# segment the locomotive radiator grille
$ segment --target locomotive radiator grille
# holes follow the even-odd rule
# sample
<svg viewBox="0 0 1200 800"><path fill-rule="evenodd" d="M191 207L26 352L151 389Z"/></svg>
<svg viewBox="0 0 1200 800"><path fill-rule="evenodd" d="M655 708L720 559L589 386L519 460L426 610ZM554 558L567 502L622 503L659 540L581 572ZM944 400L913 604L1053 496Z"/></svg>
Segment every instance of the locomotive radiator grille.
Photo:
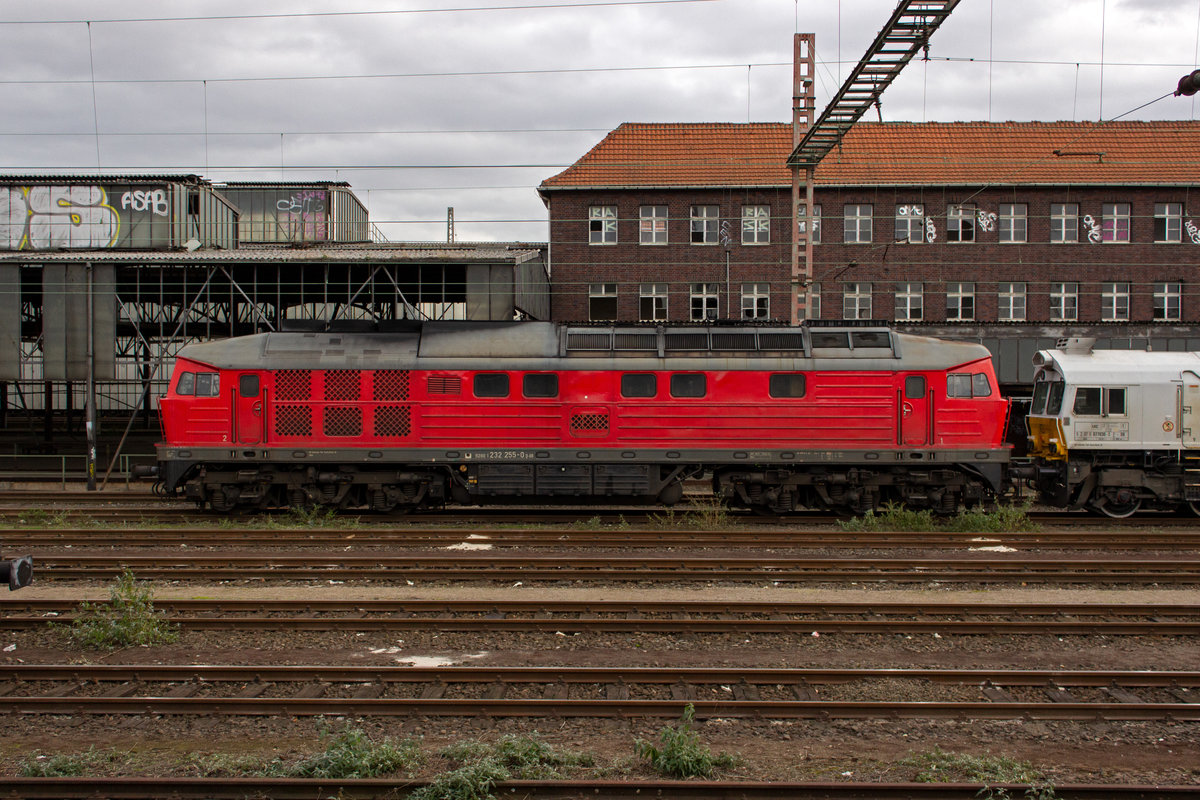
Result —
<svg viewBox="0 0 1200 800"><path fill-rule="evenodd" d="M275 435L279 437L306 437L311 435L312 429L312 410L309 406L293 405L278 405L275 410Z"/></svg>
<svg viewBox="0 0 1200 800"><path fill-rule="evenodd" d="M409 388L410 378L408 370L378 370L374 372L372 385L373 399L378 400L407 400L409 396Z"/></svg>
<svg viewBox="0 0 1200 800"><path fill-rule="evenodd" d="M405 437L411 435L411 413L408 406L392 405L376 407L374 414L374 437Z"/></svg>
<svg viewBox="0 0 1200 800"><path fill-rule="evenodd" d="M326 436L335 437L355 437L362 435L362 411L359 407L336 406L325 407L323 418L323 431Z"/></svg>
<svg viewBox="0 0 1200 800"><path fill-rule="evenodd" d="M581 436L595 436L604 435L609 432L609 415L604 413L582 413L572 415L570 419L570 431L572 435Z"/></svg>
<svg viewBox="0 0 1200 800"><path fill-rule="evenodd" d="M311 374L310 370L288 369L275 372L275 396L277 400L285 400L296 401L309 400L311 395Z"/></svg>
<svg viewBox="0 0 1200 800"><path fill-rule="evenodd" d="M324 394L325 400L338 401L347 401L358 400L360 396L360 372L356 370L329 370L324 373L325 383Z"/></svg>

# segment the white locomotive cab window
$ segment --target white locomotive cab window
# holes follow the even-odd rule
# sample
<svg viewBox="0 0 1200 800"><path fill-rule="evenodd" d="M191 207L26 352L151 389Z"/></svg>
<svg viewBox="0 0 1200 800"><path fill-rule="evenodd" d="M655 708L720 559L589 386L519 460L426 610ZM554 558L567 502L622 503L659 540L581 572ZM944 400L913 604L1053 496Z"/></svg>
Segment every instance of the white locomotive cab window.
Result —
<svg viewBox="0 0 1200 800"><path fill-rule="evenodd" d="M1101 412L1101 389L1097 387L1078 387L1076 391L1072 412L1077 415L1090 416L1099 416Z"/></svg>
<svg viewBox="0 0 1200 800"><path fill-rule="evenodd" d="M1103 413L1107 416L1124 416L1126 413L1126 388L1106 388L1104 389L1103 404Z"/></svg>

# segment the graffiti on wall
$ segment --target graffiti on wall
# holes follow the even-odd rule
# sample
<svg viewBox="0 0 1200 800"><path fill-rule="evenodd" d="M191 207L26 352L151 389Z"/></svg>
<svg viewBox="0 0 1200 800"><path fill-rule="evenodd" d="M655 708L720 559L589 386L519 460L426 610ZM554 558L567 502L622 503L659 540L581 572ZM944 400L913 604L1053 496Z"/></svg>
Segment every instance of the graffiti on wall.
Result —
<svg viewBox="0 0 1200 800"><path fill-rule="evenodd" d="M299 190L277 200L276 211L280 225L290 232L290 238L294 241L326 240L328 231L328 192L321 190Z"/></svg>
<svg viewBox="0 0 1200 800"><path fill-rule="evenodd" d="M116 246L121 228L121 220L117 209L110 205L106 190L100 186L32 186L0 188L0 249L17 250L31 250L69 248L106 248Z"/></svg>

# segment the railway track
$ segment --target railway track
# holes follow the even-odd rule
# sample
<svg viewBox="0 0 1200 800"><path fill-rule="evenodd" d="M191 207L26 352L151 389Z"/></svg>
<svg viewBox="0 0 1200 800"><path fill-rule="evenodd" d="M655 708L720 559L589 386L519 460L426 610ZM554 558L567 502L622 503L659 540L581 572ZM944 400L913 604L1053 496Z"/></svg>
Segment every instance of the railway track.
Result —
<svg viewBox="0 0 1200 800"><path fill-rule="evenodd" d="M250 580L352 580L391 581L440 580L523 581L715 581L828 582L963 583L1148 584L1191 585L1200 583L1200 560L1174 557L1061 557L1026 553L979 553L957 558L865 558L858 556L819 558L669 555L617 556L558 554L551 556L512 556L487 552L457 552L451 555L356 554L328 551L298 555L289 553L223 554L190 553L166 555L109 554L40 554L35 567L39 580L109 579L129 569L142 579L243 581Z"/></svg>
<svg viewBox="0 0 1200 800"><path fill-rule="evenodd" d="M698 718L805 719L991 719L1200 721L1200 672L1026 670L664 668L608 667L457 667L298 666L29 665L0 665L0 711L25 715L49 714L275 716L363 715L367 716L676 718L686 704L693 704ZM918 699L892 700L897 693Z"/></svg>
<svg viewBox="0 0 1200 800"><path fill-rule="evenodd" d="M838 530L788 530L784 529L716 530L647 528L639 529L587 530L571 527L531 529L365 526L323 528L99 528L0 529L0 542L11 548L50 547L272 547L310 548L351 546L358 547L456 547L462 549L496 547L528 547L647 548L670 546L709 547L811 548L843 547L868 548L1067 549L1085 548L1189 551L1200 550L1200 530L1160 531L1101 531L1061 530L1011 533L933 532L858 532Z"/></svg>
<svg viewBox="0 0 1200 800"><path fill-rule="evenodd" d="M190 630L419 631L581 633L616 632L780 634L858 634L937 633L941 635L1041 634L1072 635L1194 636L1200 634L1200 606L1179 604L1050 604L872 603L537 601L349 600L183 600L156 600L155 607L169 622ZM27 630L71 620L77 604L66 600L28 600L17 598L0 604L0 630Z"/></svg>
<svg viewBox="0 0 1200 800"><path fill-rule="evenodd" d="M973 800L983 797L1026 797L1037 788L1024 784L882 783L843 782L839 783L602 780L528 781L499 782L493 787L496 796L559 800L588 797L610 800L642 800L651 796L676 800L841 800ZM268 797L274 800L310 800L317 797L336 797L348 800L370 800L396 797L398 791L411 791L427 783L394 778L334 780L247 778L124 778L28 778L0 777L0 794L26 798L150 800L167 797L183 800L243 800L248 797ZM1056 784L1052 789L1055 800L1174 800L1195 797L1196 786Z"/></svg>

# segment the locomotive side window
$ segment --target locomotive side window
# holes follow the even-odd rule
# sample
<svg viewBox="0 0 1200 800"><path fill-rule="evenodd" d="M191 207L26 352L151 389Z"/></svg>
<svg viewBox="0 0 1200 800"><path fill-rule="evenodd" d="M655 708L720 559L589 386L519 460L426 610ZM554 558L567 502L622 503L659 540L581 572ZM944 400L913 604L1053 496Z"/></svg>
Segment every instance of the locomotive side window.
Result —
<svg viewBox="0 0 1200 800"><path fill-rule="evenodd" d="M671 375L670 382L670 393L673 398L697 398L704 397L706 393L706 375L698 373L680 373Z"/></svg>
<svg viewBox="0 0 1200 800"><path fill-rule="evenodd" d="M219 397L219 377L218 373L199 373L196 375L195 394L198 397Z"/></svg>
<svg viewBox="0 0 1200 800"><path fill-rule="evenodd" d="M238 383L238 389L239 395L245 398L251 398L259 396L260 384L258 375L240 375Z"/></svg>
<svg viewBox="0 0 1200 800"><path fill-rule="evenodd" d="M195 374L190 372L183 372L180 377L177 384L176 391L177 395L185 395L190 396L195 394Z"/></svg>
<svg viewBox="0 0 1200 800"><path fill-rule="evenodd" d="M1104 414L1111 415L1124 416L1126 413L1126 388L1106 388L1104 391Z"/></svg>
<svg viewBox="0 0 1200 800"><path fill-rule="evenodd" d="M498 398L509 397L509 375L505 373L479 373L474 378L474 396L480 398Z"/></svg>
<svg viewBox="0 0 1200 800"><path fill-rule="evenodd" d="M550 373L531 373L523 376L523 395L527 398L554 398L558 396L559 388L558 374Z"/></svg>
<svg viewBox="0 0 1200 800"><path fill-rule="evenodd" d="M656 375L649 373L628 373L621 376L621 396L627 398L654 398L657 393Z"/></svg>
<svg viewBox="0 0 1200 800"><path fill-rule="evenodd" d="M1099 416L1101 412L1101 391L1099 387L1080 387L1076 391L1072 412L1078 415Z"/></svg>
<svg viewBox="0 0 1200 800"><path fill-rule="evenodd" d="M992 388L988 376L984 373L976 373L972 375L972 396L977 397L989 397L992 393Z"/></svg>
<svg viewBox="0 0 1200 800"><path fill-rule="evenodd" d="M905 378L904 389L904 395L906 399L917 399L924 398L926 394L926 380L924 376L909 376Z"/></svg>
<svg viewBox="0 0 1200 800"><path fill-rule="evenodd" d="M949 373L947 377L947 397L965 398L978 397L988 397L992 395L992 388L988 376L984 373Z"/></svg>
<svg viewBox="0 0 1200 800"><path fill-rule="evenodd" d="M769 379L769 395L773 398L803 398L806 390L805 374L801 373L786 373L784 374L770 374Z"/></svg>

